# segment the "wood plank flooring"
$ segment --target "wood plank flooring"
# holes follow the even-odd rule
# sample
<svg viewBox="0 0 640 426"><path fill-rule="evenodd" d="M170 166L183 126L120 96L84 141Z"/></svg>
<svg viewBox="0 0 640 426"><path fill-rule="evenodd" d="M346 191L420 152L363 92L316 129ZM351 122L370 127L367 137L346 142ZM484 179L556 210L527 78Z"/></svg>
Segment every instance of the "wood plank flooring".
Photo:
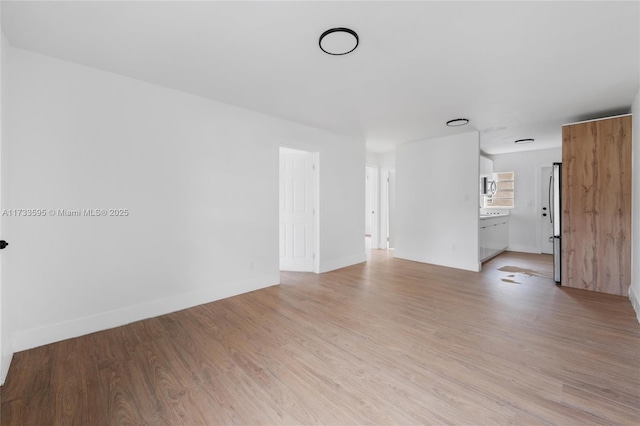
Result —
<svg viewBox="0 0 640 426"><path fill-rule="evenodd" d="M395 259L383 250L373 250L368 263L320 275L283 272L280 285L122 327L17 353L1 393L1 425L108 425L331 424L483 424L640 425L640 328L628 298L556 286L552 281L551 256L505 253L486 263L481 274Z"/></svg>

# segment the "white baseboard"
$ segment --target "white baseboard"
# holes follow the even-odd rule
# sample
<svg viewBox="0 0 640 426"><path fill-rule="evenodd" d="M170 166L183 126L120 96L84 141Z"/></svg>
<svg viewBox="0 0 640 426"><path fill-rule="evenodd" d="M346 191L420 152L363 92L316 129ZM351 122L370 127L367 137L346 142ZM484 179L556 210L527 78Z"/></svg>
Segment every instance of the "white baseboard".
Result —
<svg viewBox="0 0 640 426"><path fill-rule="evenodd" d="M0 358L0 386L4 385L6 377L8 373L11 361L12 361L13 356L13 352L9 351L8 353L3 354Z"/></svg>
<svg viewBox="0 0 640 426"><path fill-rule="evenodd" d="M633 286L629 286L629 298L634 309L635 310L637 319L640 324L640 294L636 294L633 290Z"/></svg>
<svg viewBox="0 0 640 426"><path fill-rule="evenodd" d="M205 291L199 291L172 296L147 303L110 311L49 325L43 327L16 332L12 336L12 342L13 348L16 352L116 327L200 305L244 293L279 284L280 280L279 272L267 278L263 277L237 282L227 283Z"/></svg>
<svg viewBox="0 0 640 426"><path fill-rule="evenodd" d="M479 272L481 269L481 263L476 261L462 262L457 261L453 262L449 260L427 257L420 253L413 253L405 251L399 251L396 247L394 257L398 258L422 263L426 263L436 265L475 272Z"/></svg>
<svg viewBox="0 0 640 426"><path fill-rule="evenodd" d="M337 259L321 262L319 268L319 272L323 273L335 270L354 265L360 263L366 262L366 253L363 252L362 254L348 257L346 258Z"/></svg>
<svg viewBox="0 0 640 426"><path fill-rule="evenodd" d="M517 252L528 253L536 254L540 254L540 248L536 247L521 245L509 245L507 249L507 251Z"/></svg>

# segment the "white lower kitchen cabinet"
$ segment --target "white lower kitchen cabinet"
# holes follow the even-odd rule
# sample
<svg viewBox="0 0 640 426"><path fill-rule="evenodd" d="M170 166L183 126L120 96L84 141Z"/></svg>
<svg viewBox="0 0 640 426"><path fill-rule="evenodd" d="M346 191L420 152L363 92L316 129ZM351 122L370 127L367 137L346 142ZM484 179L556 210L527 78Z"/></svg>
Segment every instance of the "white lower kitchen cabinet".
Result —
<svg viewBox="0 0 640 426"><path fill-rule="evenodd" d="M508 245L508 223L509 219L508 215L485 218L480 218L479 239L479 257L481 262L485 261L495 256L505 250Z"/></svg>
<svg viewBox="0 0 640 426"><path fill-rule="evenodd" d="M487 228L482 226L482 222L479 229L479 257L480 261L483 261L487 255L488 251L488 248L486 247L487 237Z"/></svg>

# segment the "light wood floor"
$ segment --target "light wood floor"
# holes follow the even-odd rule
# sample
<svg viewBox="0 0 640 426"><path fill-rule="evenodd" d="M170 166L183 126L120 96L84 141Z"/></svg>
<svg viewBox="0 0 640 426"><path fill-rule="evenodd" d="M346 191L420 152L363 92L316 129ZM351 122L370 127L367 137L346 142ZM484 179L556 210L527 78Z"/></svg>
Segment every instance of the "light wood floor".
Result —
<svg viewBox="0 0 640 426"><path fill-rule="evenodd" d="M627 298L558 287L551 281L551 256L507 253L488 262L481 274L394 259L384 251L374 251L368 263L325 274L283 273L281 285L114 329L16 354L1 394L2 425L122 425L126 424L175 425L252 424L484 424L640 425L640 326Z"/></svg>

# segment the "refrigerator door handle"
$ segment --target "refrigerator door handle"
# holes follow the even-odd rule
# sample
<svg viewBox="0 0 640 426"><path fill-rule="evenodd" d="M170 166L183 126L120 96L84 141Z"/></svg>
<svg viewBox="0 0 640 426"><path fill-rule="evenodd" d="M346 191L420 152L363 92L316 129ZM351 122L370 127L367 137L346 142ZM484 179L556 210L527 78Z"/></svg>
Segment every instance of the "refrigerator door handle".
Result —
<svg viewBox="0 0 640 426"><path fill-rule="evenodd" d="M551 223L553 223L553 218L554 210L552 204L553 196L553 176L550 176L549 182L549 186L548 199L549 197L548 203L551 215L549 216L550 222Z"/></svg>

